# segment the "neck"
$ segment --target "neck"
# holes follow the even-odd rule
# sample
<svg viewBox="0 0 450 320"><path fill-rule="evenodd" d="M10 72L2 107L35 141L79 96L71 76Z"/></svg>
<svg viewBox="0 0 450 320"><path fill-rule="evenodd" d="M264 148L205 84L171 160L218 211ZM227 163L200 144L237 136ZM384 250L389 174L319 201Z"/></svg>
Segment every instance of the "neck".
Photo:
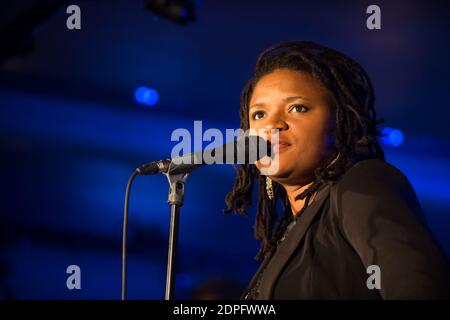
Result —
<svg viewBox="0 0 450 320"><path fill-rule="evenodd" d="M313 183L313 181L309 183L302 185L283 185L284 188L287 194L289 202L291 207L292 213L294 215L298 214L298 213L303 207L306 199L300 199L298 196L311 186ZM313 200L317 192L315 192L311 197L311 201Z"/></svg>

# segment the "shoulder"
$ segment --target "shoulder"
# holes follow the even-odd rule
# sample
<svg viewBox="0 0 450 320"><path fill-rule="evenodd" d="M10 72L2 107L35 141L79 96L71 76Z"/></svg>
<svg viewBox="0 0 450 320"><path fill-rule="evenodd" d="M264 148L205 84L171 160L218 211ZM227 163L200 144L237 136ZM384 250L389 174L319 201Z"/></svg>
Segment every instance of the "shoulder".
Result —
<svg viewBox="0 0 450 320"><path fill-rule="evenodd" d="M356 192L359 194L376 194L380 196L395 193L405 196L408 195L415 195L414 189L406 176L398 168L387 162L379 159L371 159L361 161L355 164L342 175L335 185L336 190L341 194L346 191L351 192L351 191Z"/></svg>
<svg viewBox="0 0 450 320"><path fill-rule="evenodd" d="M433 299L441 297L448 297L448 287L442 284L448 283L448 267L446 258L428 227L420 205L413 189L406 176L397 168L392 165L381 160L366 160L356 164L346 172L332 188L331 201L333 208L331 216L340 233L357 253L366 268L372 265L377 265L382 271L383 284L380 291L383 298L391 299L406 298Z"/></svg>
<svg viewBox="0 0 450 320"><path fill-rule="evenodd" d="M376 180L385 179L392 179L405 180L406 177L398 168L387 162L379 159L368 159L356 163L349 169L343 175L339 181L342 184L348 183L363 178L371 178Z"/></svg>
<svg viewBox="0 0 450 320"><path fill-rule="evenodd" d="M403 214L415 216L425 224L423 212L414 189L406 176L396 167L385 161L377 159L370 159L356 163L332 186L333 200L341 218L354 218L356 214L358 219L370 214L379 213L383 211L392 218Z"/></svg>

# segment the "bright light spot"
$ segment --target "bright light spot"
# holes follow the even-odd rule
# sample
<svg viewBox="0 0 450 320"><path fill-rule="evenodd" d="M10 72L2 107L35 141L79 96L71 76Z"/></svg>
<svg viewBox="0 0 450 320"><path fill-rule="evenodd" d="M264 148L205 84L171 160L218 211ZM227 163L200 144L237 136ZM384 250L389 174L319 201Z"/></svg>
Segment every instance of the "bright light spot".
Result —
<svg viewBox="0 0 450 320"><path fill-rule="evenodd" d="M140 104L151 106L153 106L157 104L159 100L159 95L157 91L144 86L141 86L135 90L135 97L136 101Z"/></svg>
<svg viewBox="0 0 450 320"><path fill-rule="evenodd" d="M381 138L381 142L386 145L396 147L400 146L403 142L404 138L403 134L400 129L395 129L388 127L382 128L382 132L383 136Z"/></svg>

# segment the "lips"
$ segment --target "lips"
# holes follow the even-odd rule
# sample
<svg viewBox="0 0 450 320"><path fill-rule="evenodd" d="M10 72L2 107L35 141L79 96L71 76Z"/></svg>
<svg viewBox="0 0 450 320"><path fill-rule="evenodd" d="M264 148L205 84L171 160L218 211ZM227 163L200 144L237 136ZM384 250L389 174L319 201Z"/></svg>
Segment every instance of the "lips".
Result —
<svg viewBox="0 0 450 320"><path fill-rule="evenodd" d="M278 142L276 143L272 143L272 150L276 151L278 148L278 152L279 151L283 150L291 146L291 144L286 138L282 138L280 137Z"/></svg>

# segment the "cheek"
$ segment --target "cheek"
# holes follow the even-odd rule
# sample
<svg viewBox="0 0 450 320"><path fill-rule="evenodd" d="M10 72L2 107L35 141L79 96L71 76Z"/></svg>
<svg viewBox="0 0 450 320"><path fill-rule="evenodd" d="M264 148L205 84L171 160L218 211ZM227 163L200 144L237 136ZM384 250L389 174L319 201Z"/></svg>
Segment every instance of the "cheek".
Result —
<svg viewBox="0 0 450 320"><path fill-rule="evenodd" d="M318 160L324 156L328 155L330 151L334 145L334 139L332 129L332 127L326 124L320 123L316 123L314 124L303 124L302 129L297 130L296 135L296 139L298 143L297 152L312 161Z"/></svg>

